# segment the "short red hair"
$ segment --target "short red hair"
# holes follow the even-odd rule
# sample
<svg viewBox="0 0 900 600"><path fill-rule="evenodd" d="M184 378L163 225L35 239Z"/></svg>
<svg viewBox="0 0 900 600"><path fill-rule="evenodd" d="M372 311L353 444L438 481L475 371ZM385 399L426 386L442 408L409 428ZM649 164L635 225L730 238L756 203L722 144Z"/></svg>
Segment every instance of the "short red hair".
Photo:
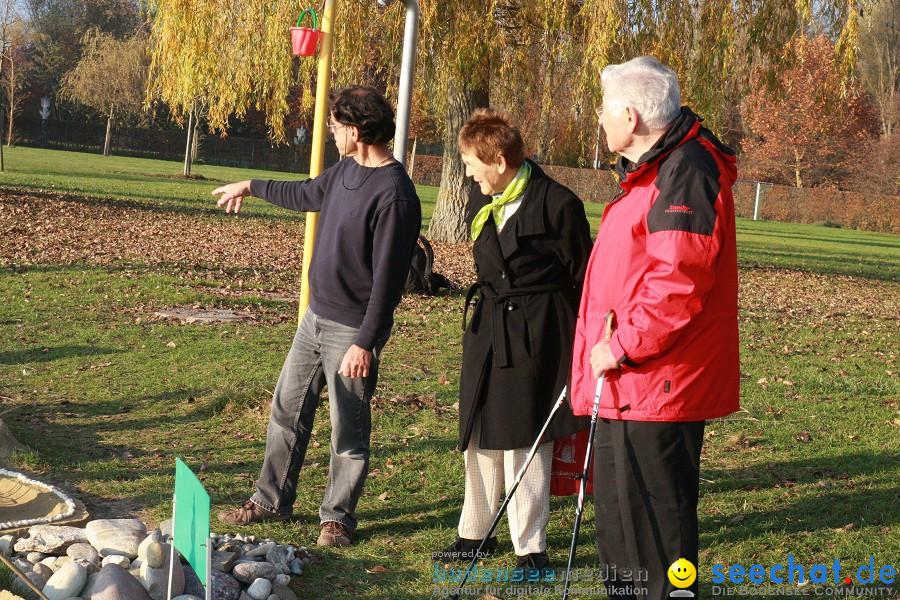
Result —
<svg viewBox="0 0 900 600"><path fill-rule="evenodd" d="M501 111L490 108L481 108L475 110L459 132L457 141L460 152L472 153L482 162L488 164L496 160L501 154L511 168L517 168L522 165L525 160L524 142L519 129L512 125L507 114Z"/></svg>

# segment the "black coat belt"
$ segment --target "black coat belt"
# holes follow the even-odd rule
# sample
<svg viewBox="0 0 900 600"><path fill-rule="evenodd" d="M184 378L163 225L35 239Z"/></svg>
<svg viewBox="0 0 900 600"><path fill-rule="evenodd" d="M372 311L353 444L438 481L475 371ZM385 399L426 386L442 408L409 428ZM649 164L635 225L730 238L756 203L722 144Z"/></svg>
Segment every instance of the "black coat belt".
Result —
<svg viewBox="0 0 900 600"><path fill-rule="evenodd" d="M492 286L484 282L476 282L468 290L464 307L462 327L465 333L467 326L467 315L469 307L476 293L480 292L482 300L490 302L489 310L491 310L492 324L491 336L494 355L493 361L495 367L509 367L509 356L506 317L506 312L518 309L517 305L512 302L510 298L536 294L543 294L563 291L567 287L557 284L544 284L514 288L497 292Z"/></svg>

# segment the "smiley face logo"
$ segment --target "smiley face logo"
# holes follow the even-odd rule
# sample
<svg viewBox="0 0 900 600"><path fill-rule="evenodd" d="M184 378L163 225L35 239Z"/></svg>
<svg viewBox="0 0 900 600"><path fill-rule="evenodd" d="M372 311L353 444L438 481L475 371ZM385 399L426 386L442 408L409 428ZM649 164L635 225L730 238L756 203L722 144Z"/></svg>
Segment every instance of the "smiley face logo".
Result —
<svg viewBox="0 0 900 600"><path fill-rule="evenodd" d="M686 588L693 584L696 578L696 568L691 562L682 558L673 563L669 568L667 572L668 578L671 584L677 588Z"/></svg>

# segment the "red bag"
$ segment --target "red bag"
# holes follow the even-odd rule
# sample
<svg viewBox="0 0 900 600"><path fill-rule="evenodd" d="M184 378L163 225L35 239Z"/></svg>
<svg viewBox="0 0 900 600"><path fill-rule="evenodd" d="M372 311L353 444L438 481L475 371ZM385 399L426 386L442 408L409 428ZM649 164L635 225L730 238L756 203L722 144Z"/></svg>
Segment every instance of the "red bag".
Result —
<svg viewBox="0 0 900 600"><path fill-rule="evenodd" d="M574 495L578 493L587 449L589 430L585 429L570 436L554 440L553 457L551 472L550 494L558 496ZM590 495L593 491L593 457L589 466L586 493Z"/></svg>

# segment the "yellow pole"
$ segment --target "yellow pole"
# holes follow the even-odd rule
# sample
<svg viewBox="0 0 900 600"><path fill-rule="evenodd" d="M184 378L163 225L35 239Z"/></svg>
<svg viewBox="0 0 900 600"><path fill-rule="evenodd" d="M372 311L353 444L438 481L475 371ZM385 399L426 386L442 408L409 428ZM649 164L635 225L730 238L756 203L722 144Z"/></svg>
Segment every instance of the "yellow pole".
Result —
<svg viewBox="0 0 900 600"><path fill-rule="evenodd" d="M323 36L319 53L315 111L309 174L311 178L318 176L324 168L324 152L327 134L326 125L329 114L329 104L328 97L331 87L331 79L333 44L333 34L337 0L326 0L321 26ZM299 306L298 323L302 318L308 306L310 297L308 274L314 248L319 212L306 212L306 221Z"/></svg>

